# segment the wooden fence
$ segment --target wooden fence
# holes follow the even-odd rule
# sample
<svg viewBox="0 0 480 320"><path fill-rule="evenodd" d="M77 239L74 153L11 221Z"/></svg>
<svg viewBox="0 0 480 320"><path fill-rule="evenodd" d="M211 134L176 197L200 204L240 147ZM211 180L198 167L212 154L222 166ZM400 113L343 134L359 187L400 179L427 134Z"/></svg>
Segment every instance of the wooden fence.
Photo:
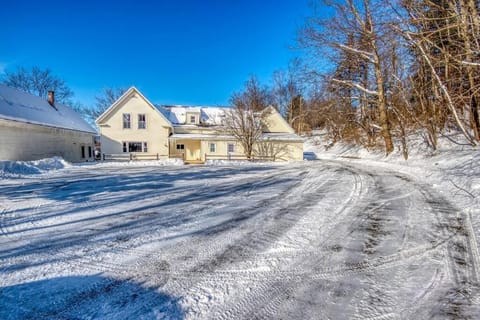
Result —
<svg viewBox="0 0 480 320"><path fill-rule="evenodd" d="M157 160L171 158L181 159L181 160L185 161L185 153L167 155L143 153L131 153L109 154L102 153L101 160L104 161L130 161L153 160ZM244 161L249 159L244 155L231 155L205 154L205 161L210 160L219 160L240 161ZM275 156L265 156L253 155L251 161L275 161Z"/></svg>
<svg viewBox="0 0 480 320"><path fill-rule="evenodd" d="M102 156L102 160L105 161L125 161L146 160L156 160L165 159L169 157L168 155L153 154L145 153L133 153L111 154L107 154L103 153Z"/></svg>
<svg viewBox="0 0 480 320"><path fill-rule="evenodd" d="M205 161L210 160L224 160L239 161L243 161L248 160L246 156L244 155L229 155L231 154L225 155L209 154L205 154ZM251 161L275 161L275 156L266 156L252 155L252 159L249 160Z"/></svg>

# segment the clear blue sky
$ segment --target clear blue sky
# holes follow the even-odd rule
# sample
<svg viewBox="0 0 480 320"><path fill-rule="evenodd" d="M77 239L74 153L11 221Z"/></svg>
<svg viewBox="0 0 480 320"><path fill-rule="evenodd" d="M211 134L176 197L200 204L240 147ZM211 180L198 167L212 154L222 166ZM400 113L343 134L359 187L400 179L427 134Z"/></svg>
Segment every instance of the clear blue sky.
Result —
<svg viewBox="0 0 480 320"><path fill-rule="evenodd" d="M120 87L136 86L154 103L176 104L221 105L228 104L231 93L240 89L251 73L257 75L262 82L268 82L273 71L286 68L290 59L300 54L289 48L295 44L296 32L310 13L309 0L242 0L114 1L37 1L7 0L2 3L0 14L0 74L5 70L14 70L18 66L49 68L57 75L63 78L76 94L76 99L90 105L95 97L105 86Z"/></svg>

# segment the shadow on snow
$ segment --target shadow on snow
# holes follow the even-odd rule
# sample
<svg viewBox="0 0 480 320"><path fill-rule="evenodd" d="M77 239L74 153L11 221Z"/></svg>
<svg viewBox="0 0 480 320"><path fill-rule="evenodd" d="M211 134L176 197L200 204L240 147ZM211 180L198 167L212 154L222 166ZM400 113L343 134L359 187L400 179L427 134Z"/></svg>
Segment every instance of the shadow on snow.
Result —
<svg viewBox="0 0 480 320"><path fill-rule="evenodd" d="M0 318L5 320L22 319L137 319L159 319L182 319L184 315L177 298L161 293L158 289L145 287L140 283L104 277L99 275L81 276L61 277L15 285L0 288Z"/></svg>

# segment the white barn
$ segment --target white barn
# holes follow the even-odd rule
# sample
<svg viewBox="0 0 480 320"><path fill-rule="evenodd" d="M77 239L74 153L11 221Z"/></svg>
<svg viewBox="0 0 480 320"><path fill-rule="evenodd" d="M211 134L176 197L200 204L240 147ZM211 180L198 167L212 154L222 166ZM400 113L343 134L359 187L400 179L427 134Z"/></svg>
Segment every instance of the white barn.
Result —
<svg viewBox="0 0 480 320"><path fill-rule="evenodd" d="M26 161L59 156L70 162L94 161L94 140L96 132L79 114L62 104L55 102L54 92L49 92L48 101L28 93L0 84L0 160L7 160Z"/></svg>

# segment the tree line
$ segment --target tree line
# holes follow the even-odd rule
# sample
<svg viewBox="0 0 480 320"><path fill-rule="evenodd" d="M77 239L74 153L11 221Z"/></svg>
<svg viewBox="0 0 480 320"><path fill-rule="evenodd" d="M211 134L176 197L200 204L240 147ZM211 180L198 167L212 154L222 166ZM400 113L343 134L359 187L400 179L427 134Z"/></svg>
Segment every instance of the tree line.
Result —
<svg viewBox="0 0 480 320"><path fill-rule="evenodd" d="M260 85L254 76L248 80L242 90L232 96L231 102L236 109L257 111L269 105L275 106L297 133L307 133L314 129L324 129L332 143L345 141L369 148L383 148L387 156L394 150L395 141L399 141L402 153L406 159L409 153L407 140L412 133L422 133L427 143L433 150L437 149L439 137L453 132L462 134L466 144L476 146L480 141L480 19L479 0L344 0L314 2L312 15L305 22L298 35L298 47L304 50L303 58L293 60L285 70L274 72L270 87ZM327 7L333 14L327 17L324 12Z"/></svg>
<svg viewBox="0 0 480 320"><path fill-rule="evenodd" d="M479 114L480 92L480 2L476 0L345 0L341 1L317 1L313 6L313 14L305 22L298 35L298 45L305 53L301 60L294 60L286 70L274 73L268 95L263 100L263 105L274 104L298 134L315 129L324 129L333 144L339 141L346 141L369 148L383 148L387 156L394 150L394 141L399 141L404 157L408 158L408 138L413 133L423 133L425 140L433 150L437 149L439 137L451 132L460 133L468 145L476 146L480 141L480 119ZM248 80L242 92L252 92L252 80ZM333 14L328 17L324 13L327 6ZM233 106L241 106L233 100Z"/></svg>
<svg viewBox="0 0 480 320"><path fill-rule="evenodd" d="M306 59L310 66L306 71L305 77L320 88L310 99L311 107L318 116L319 125L327 129L332 141L347 140L369 147L382 146L387 154L394 150L393 138L400 140L404 156L408 157L407 140L410 133L422 131L432 149L437 149L438 137L452 130L461 132L468 144L477 145L480 140L479 102L480 94L480 21L479 2L474 0L416 0L376 1L365 0L359 1L347 0L328 4L335 14L329 18L324 18L318 13L307 20L299 36L299 45L309 51ZM321 56L328 57L329 69L318 71L310 67L318 62Z"/></svg>

